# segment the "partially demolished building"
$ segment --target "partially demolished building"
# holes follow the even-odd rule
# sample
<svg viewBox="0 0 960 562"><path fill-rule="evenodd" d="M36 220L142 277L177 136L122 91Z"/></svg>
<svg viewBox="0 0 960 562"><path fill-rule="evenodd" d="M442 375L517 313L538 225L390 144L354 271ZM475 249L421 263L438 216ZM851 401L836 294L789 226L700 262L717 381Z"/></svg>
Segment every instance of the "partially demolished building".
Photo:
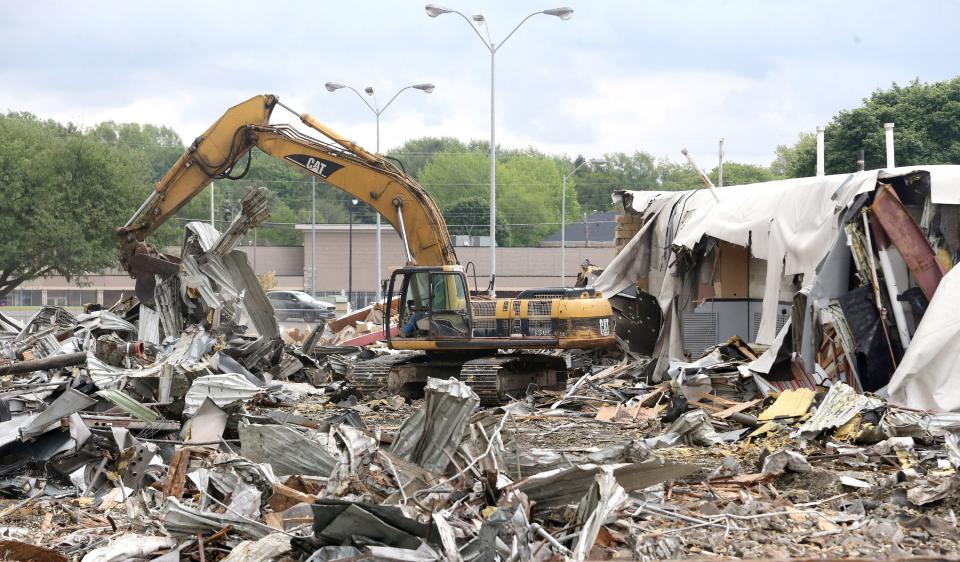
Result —
<svg viewBox="0 0 960 562"><path fill-rule="evenodd" d="M640 308L645 299L655 298L664 318L655 345L654 374L666 374L671 361L683 361L735 335L768 347L765 353L740 369L764 388L811 387L828 379L846 382L861 391L888 389L894 401L917 408L960 410L960 400L943 391L951 384L952 367L960 353L960 344L950 343L952 311L959 296L948 273L960 255L960 166L926 166L787 180L717 189L718 200L707 190L673 192L621 191L614 196L638 231L594 283L608 296L628 289Z"/></svg>

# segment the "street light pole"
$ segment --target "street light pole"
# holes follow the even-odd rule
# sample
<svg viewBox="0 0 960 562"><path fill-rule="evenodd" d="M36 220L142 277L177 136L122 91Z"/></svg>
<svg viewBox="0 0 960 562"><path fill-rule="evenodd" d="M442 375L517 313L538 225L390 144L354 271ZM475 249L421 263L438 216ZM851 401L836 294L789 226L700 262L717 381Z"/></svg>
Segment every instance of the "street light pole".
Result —
<svg viewBox="0 0 960 562"><path fill-rule="evenodd" d="M359 200L357 199L352 199L351 204L348 208L349 212L349 219L348 242L349 249L348 260L348 301L351 311L353 308L352 271L352 253L352 246L353 214L354 208L357 204Z"/></svg>
<svg viewBox="0 0 960 562"><path fill-rule="evenodd" d="M433 4L427 4L424 9L429 17L436 17L443 14L454 13L463 18L470 26L490 52L490 162L490 223L489 228L490 238L491 296L495 296L496 256L496 150L495 123L495 54L511 36L529 19L539 14L550 15L565 20L571 19L573 13L573 9L565 7L534 12L522 19L507 35L499 44L493 42L489 37L489 28L485 39L473 21L479 25L485 24L485 18L481 15L474 15L472 20L462 13L458 11Z"/></svg>
<svg viewBox="0 0 960 562"><path fill-rule="evenodd" d="M566 204L567 180L574 175L578 169L589 161L583 160L580 164L576 165L570 172L563 176L562 181L561 212L561 247L560 270L560 286L565 287L565 238L566 216ZM602 167L607 161L600 159L593 159L588 162L597 167Z"/></svg>
<svg viewBox="0 0 960 562"><path fill-rule="evenodd" d="M402 92L408 89L417 89L429 94L433 92L435 85L428 83L411 85L401 88L381 109L377 103L374 89L369 86L363 90L374 99L373 106L354 88L340 83L327 82L324 87L330 92L345 88L354 92L374 114L376 118L376 153L380 153L380 116ZM376 297L378 302L383 300L381 282L382 278L381 263L381 223L381 215L377 211L376 216L376 274L377 278Z"/></svg>
<svg viewBox="0 0 960 562"><path fill-rule="evenodd" d="M312 176L312 189L311 232L311 296L316 297L316 285L315 281L316 277L316 186L315 177Z"/></svg>

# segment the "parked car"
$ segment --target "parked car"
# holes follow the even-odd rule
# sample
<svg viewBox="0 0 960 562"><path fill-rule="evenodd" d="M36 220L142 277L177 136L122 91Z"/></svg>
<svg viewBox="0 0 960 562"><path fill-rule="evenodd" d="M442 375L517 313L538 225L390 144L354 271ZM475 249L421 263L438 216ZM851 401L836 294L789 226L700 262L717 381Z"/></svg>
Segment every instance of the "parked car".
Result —
<svg viewBox="0 0 960 562"><path fill-rule="evenodd" d="M335 305L318 300L303 291L269 291L267 295L278 319L282 321L300 317L305 322L315 322L320 319L328 320L335 317Z"/></svg>

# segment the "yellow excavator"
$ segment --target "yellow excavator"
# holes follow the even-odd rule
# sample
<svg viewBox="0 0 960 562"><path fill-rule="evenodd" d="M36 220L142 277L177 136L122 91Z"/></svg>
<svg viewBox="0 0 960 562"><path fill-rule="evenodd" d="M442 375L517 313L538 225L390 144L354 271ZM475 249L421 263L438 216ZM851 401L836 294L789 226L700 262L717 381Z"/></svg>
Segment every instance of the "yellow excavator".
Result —
<svg viewBox="0 0 960 562"><path fill-rule="evenodd" d="M611 305L592 288L551 288L523 290L516 298L492 298L469 291L464 269L459 263L440 210L423 188L393 163L358 146L306 114L300 114L281 103L275 95L259 95L233 107L190 145L125 225L118 229L121 263L137 281L138 295L151 295L155 275L179 270L179 260L159 252L144 240L215 179L240 179L249 167L252 147L290 164L367 203L397 230L403 242L408 263L390 276L386 303L398 298L398 325L391 325L391 314L384 314L384 331L390 348L419 352L386 356L358 363L350 378L363 394L387 387L395 393L424 384L427 378L457 376L471 386L485 404L496 404L525 392L529 386L564 389L569 365L562 356L530 350L593 349L615 346ZM327 141L308 136L289 125L269 125L270 116L277 105L296 115L303 124L322 134Z"/></svg>

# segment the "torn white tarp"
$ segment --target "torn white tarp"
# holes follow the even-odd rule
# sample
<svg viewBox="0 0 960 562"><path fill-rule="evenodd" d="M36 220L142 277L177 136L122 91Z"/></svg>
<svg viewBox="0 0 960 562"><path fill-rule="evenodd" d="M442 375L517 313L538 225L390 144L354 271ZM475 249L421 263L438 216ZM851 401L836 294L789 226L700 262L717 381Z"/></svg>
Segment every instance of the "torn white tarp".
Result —
<svg viewBox="0 0 960 562"><path fill-rule="evenodd" d="M890 402L914 409L960 412L960 394L956 390L960 382L960 316L956 313L960 305L960 267L954 267L941 280L915 333L912 341L893 375L888 387Z"/></svg>
<svg viewBox="0 0 960 562"><path fill-rule="evenodd" d="M637 262L664 265L664 269L650 276L650 292L658 297L664 310L672 298L679 293L682 280L676 276L676 260L668 259L665 264L659 256L674 247L692 249L705 235L750 249L753 256L781 266L768 267L763 313L757 341L768 343L773 340L781 280L784 275L805 274L812 278L816 267L830 247L837 234L837 215L860 190L875 187L878 170L870 172L786 180L720 188L718 203L707 190L671 192L629 191L619 195L629 199L634 210L649 217L643 229L611 263L597 280L596 288L608 295L616 294L644 275L624 275L624 270L636 270Z"/></svg>

